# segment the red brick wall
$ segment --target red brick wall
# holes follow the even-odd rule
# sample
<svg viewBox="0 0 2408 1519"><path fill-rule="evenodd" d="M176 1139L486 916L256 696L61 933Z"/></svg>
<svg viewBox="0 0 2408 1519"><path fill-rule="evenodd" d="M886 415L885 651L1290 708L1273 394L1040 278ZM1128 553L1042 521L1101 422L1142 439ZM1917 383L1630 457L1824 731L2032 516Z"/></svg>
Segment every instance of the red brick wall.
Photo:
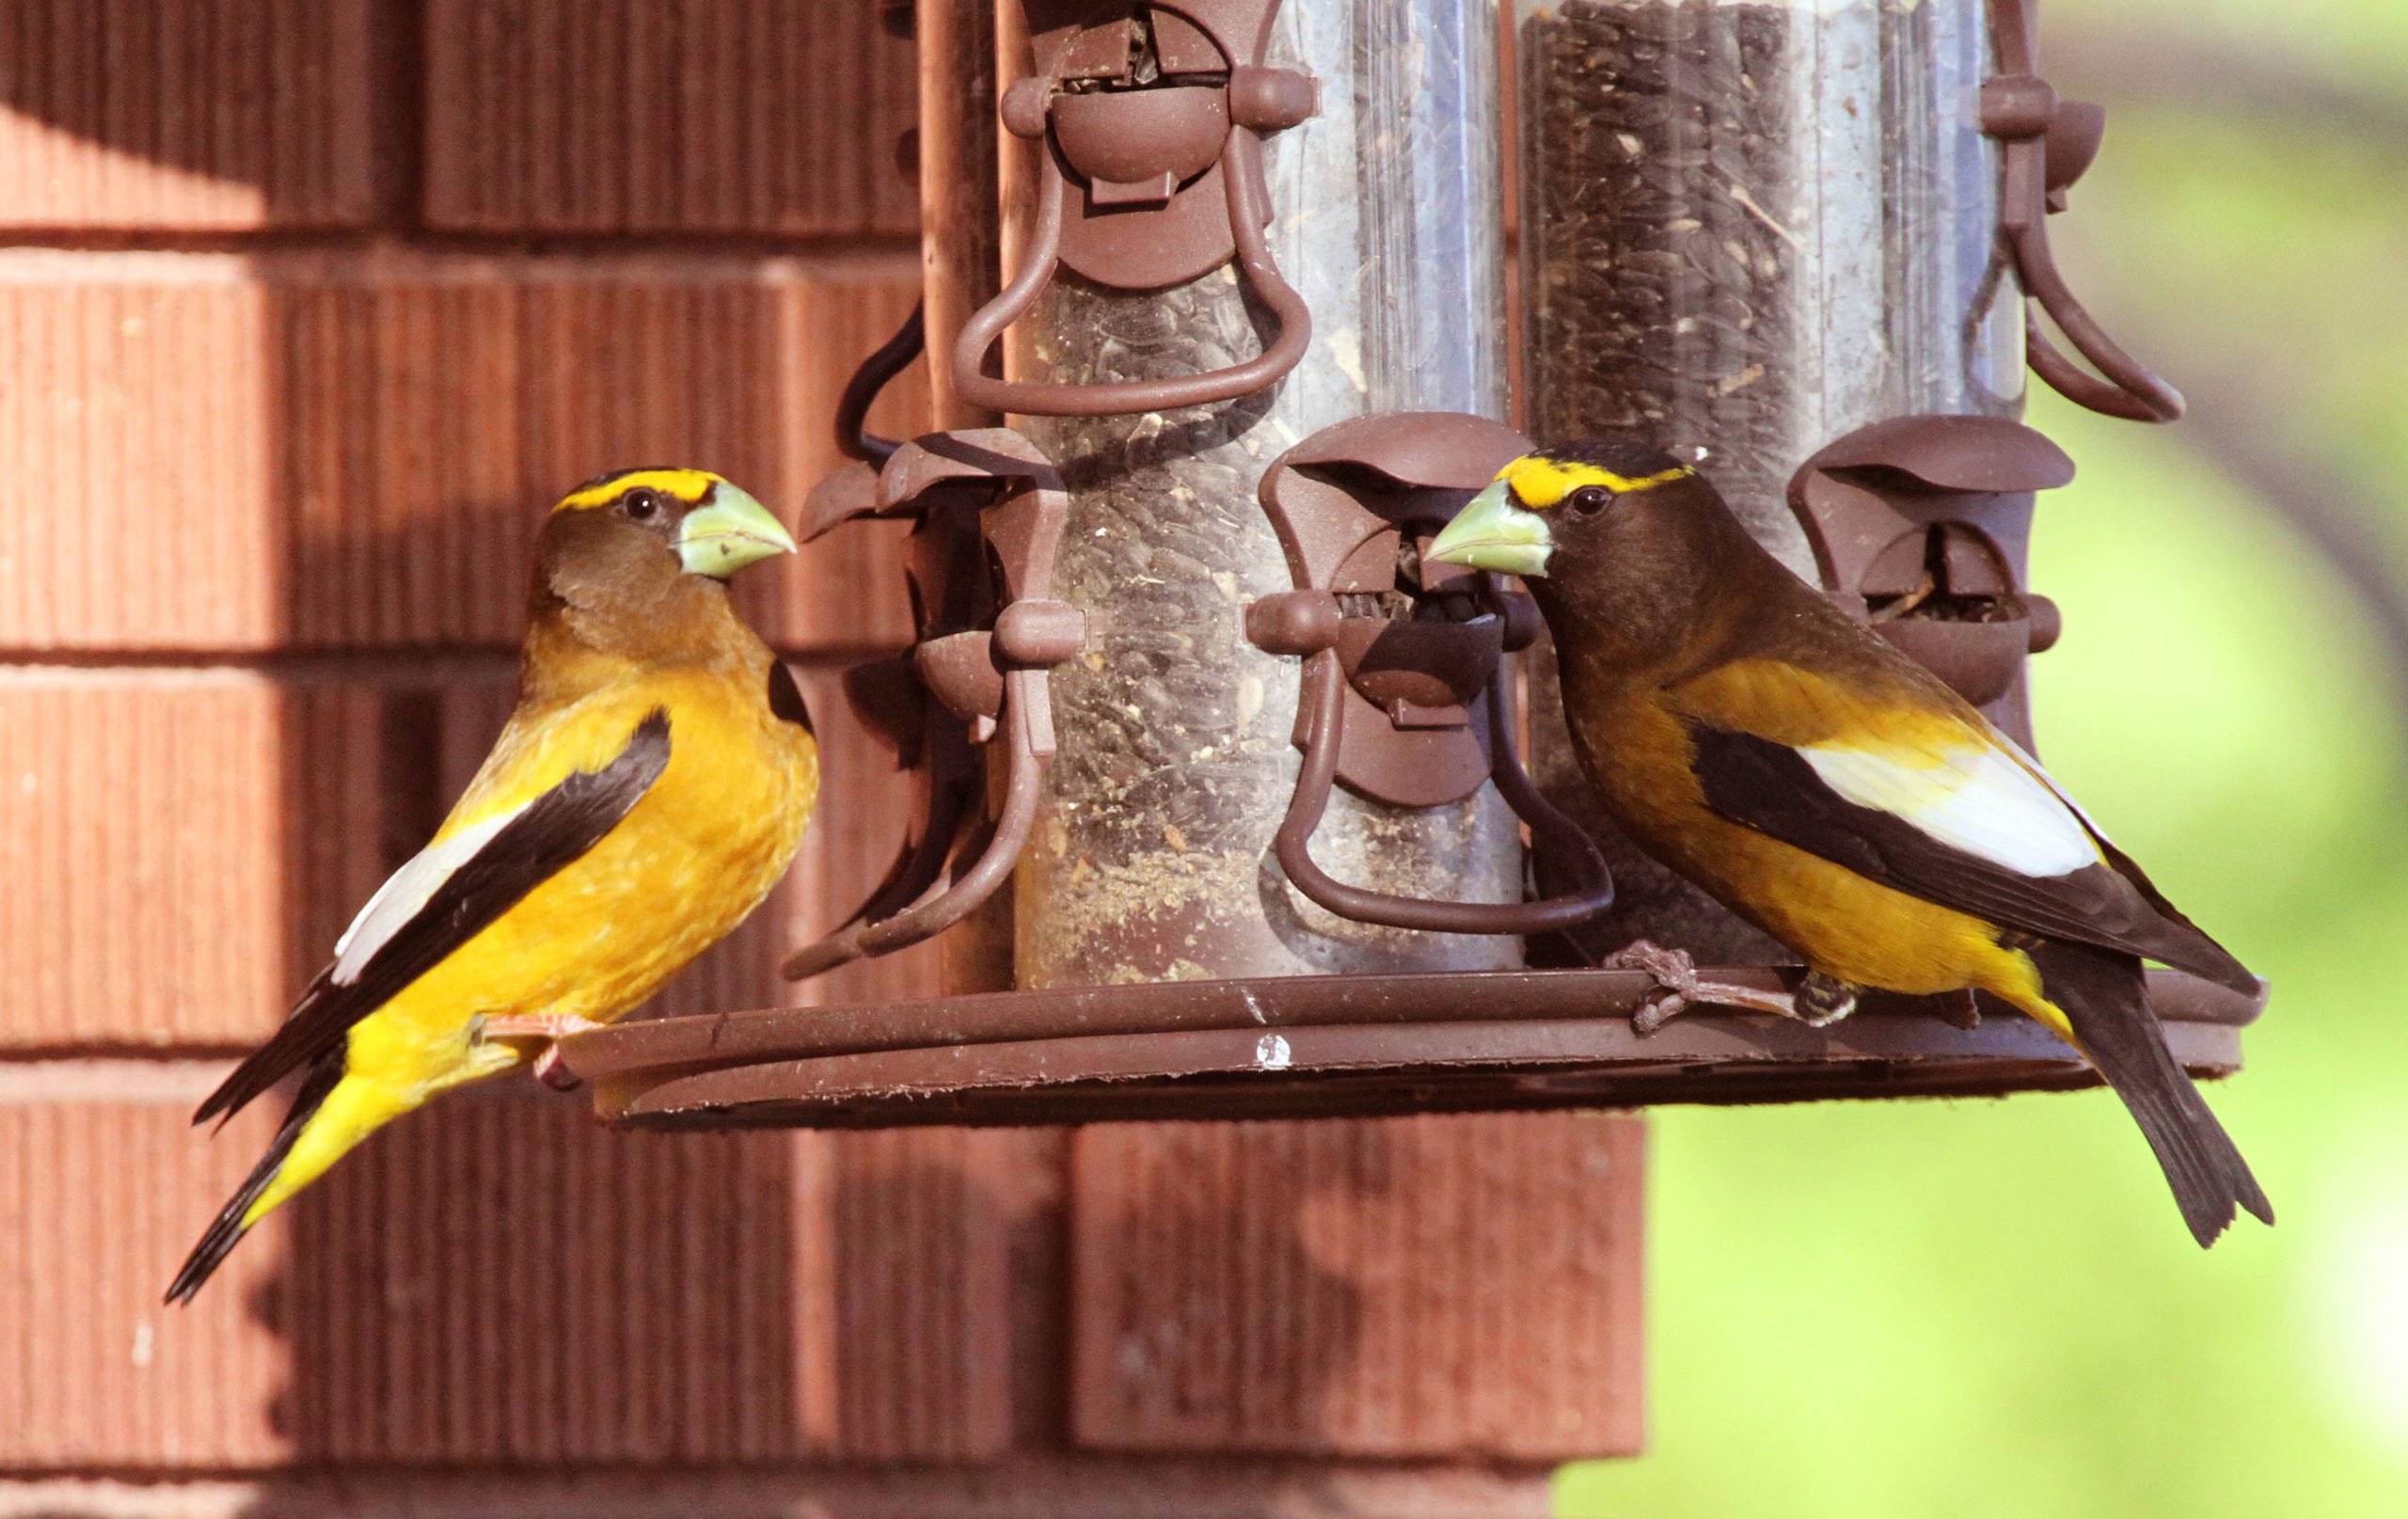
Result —
<svg viewBox="0 0 2408 1519"><path fill-rule="evenodd" d="M891 167L914 100L909 44L885 35L870 0L0 0L0 1513L322 1512L328 1503L422 1513L782 1511L913 1514L1541 1511L1544 1461L1636 1444L1638 1129L1629 1121L1562 1117L1018 1132L652 1137L597 1131L579 1101L515 1087L466 1094L395 1127L260 1232L189 1312L157 1306L164 1282L273 1127L253 1114L214 1137L184 1119L231 1055L271 1028L355 906L436 821L506 713L529 534L551 496L604 467L679 459L723 470L789 514L834 459L824 435L837 388L913 298L915 198ZM773 973L780 950L839 918L885 867L905 828L903 789L838 701L833 672L904 631L892 537L853 530L747 587L748 609L800 668L828 746L829 808L772 905L663 997L670 1010L761 1005L797 995ZM826 1001L929 989L928 953L850 969L799 994ZM908 433L925 400L911 384L879 420Z"/></svg>

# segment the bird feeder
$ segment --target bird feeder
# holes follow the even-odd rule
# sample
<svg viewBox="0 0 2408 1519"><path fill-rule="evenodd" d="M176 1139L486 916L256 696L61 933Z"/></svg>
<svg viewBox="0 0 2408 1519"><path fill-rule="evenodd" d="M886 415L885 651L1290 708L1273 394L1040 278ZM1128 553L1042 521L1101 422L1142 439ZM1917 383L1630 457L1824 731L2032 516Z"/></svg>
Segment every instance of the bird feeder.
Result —
<svg viewBox="0 0 2408 1519"><path fill-rule="evenodd" d="M1529 438L1629 430L1697 459L1762 542L2027 741L2023 660L2057 637L2055 609L2029 585L2025 547L2036 497L2071 476L2063 452L2020 421L2026 365L2084 404L2132 418L2170 419L2180 399L2115 347L2074 301L2049 257L2045 221L2099 143L2099 112L2058 101L2035 72L2030 0L1513 0L1510 68L1490 9L1468 0L1001 0L990 49L978 7L923 0L920 158L928 278L923 314L863 370L837 422L854 463L814 493L806 531L839 536L863 517L909 521L916 645L848 679L854 703L920 780L914 847L857 916L788 959L796 977L971 925L1008 954L956 962L942 998L639 1022L570 1039L565 1056L610 1117L645 1126L987 1124L1371 1114L2010 1091L2090 1084L2089 1068L2037 1024L1879 994L1830 1028L1709 1008L1642 1036L1628 1022L1655 985L1644 972L1592 969L1600 953L1640 935L1690 949L1712 979L1776 990L1800 970L1612 834L1574 769L1535 609L1506 580L1426 561L1429 539ZM2202 1075L2231 1071L2258 1000L2156 972L2151 991L2178 1058ZM925 346L943 429L898 444L859 431L875 388ZM1508 426L1507 151L1519 159L1522 432ZM2080 369L2043 336L2041 313L2099 372Z"/></svg>

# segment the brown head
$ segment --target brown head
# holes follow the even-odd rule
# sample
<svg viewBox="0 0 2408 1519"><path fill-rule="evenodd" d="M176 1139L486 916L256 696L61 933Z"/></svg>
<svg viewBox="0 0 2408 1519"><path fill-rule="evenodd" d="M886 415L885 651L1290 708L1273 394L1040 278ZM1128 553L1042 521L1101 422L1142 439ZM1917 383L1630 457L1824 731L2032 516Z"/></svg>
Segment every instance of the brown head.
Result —
<svg viewBox="0 0 2408 1519"><path fill-rule="evenodd" d="M1560 644L1622 669L1673 663L1721 630L1733 608L1758 605L1765 576L1791 578L1749 535L1710 483L1696 469L1644 443L1601 436L1534 452L1509 464L1431 544L1430 558L1523 577Z"/></svg>
<svg viewBox="0 0 2408 1519"><path fill-rule="evenodd" d="M575 488L555 506L539 537L530 605L538 628L553 623L596 652L639 660L693 657L698 641L737 622L726 601L724 578L745 565L796 547L791 535L756 499L716 474L687 468L648 467L612 472Z"/></svg>

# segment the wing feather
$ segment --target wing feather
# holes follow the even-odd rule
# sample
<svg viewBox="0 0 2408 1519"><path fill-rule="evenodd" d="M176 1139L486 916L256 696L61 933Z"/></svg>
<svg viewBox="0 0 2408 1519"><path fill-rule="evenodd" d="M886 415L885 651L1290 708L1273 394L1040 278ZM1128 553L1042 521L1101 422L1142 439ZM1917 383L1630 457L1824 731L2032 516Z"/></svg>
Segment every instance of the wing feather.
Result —
<svg viewBox="0 0 2408 1519"><path fill-rule="evenodd" d="M1889 753L1835 744L1812 746L1798 751L1822 783L1849 802L1907 819L1941 843L2031 877L2057 876L2101 862L2103 857L2080 817L2051 789L2004 752L1976 742L1932 756L1931 763L1909 764Z"/></svg>
<svg viewBox="0 0 2408 1519"><path fill-rule="evenodd" d="M530 802L447 833L380 889L339 945L336 961L319 973L277 1032L231 1073L197 1111L195 1122L232 1114L284 1077L335 1047L351 1028L487 927L547 879L591 849L628 813L668 767L671 727L665 708L655 708L641 720L613 759L593 770L574 770Z"/></svg>
<svg viewBox="0 0 2408 1519"><path fill-rule="evenodd" d="M2255 991L2257 977L2178 911L2031 760L1970 711L1962 718L1921 708L1903 719L1803 669L1752 660L1742 677L1751 697L1775 695L1782 737L1766 737L1734 720L1742 705L1711 687L1681 713L1694 746L1692 767L1711 811L1911 894L2012 928L2142 956L2241 990Z"/></svg>
<svg viewBox="0 0 2408 1519"><path fill-rule="evenodd" d="M336 942L329 976L336 986L356 984L363 969L401 928L419 915L440 886L504 828L528 810L529 802L482 819L429 844L381 886Z"/></svg>

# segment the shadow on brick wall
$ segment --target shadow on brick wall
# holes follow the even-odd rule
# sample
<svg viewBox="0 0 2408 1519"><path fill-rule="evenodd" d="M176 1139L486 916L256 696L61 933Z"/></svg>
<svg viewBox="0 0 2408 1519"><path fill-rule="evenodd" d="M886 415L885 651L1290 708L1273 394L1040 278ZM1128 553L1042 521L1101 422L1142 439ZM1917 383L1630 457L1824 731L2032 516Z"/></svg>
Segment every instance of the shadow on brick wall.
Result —
<svg viewBox="0 0 2408 1519"><path fill-rule="evenodd" d="M0 109L40 125L8 130L11 150L0 161L0 225L214 230L355 225L376 212L412 178L413 134L372 79L414 60L416 0L12 0L0 23Z"/></svg>
<svg viewBox="0 0 2408 1519"><path fill-rule="evenodd" d="M1248 1450L1294 1453L1345 1450L1352 1443L1344 1391L1363 1348L1365 1264L1348 1236L1363 1219L1387 1216L1396 1181L1388 1126L1377 1123L1113 1124L1079 1130L1073 1142L1074 1430L1082 1443L1102 1449Z"/></svg>
<svg viewBox="0 0 2408 1519"><path fill-rule="evenodd" d="M964 1460L999 1452L1010 1439L1008 1273L1018 1137L943 1131L894 1135L610 1133L594 1122L584 1098L546 1095L507 1077L430 1105L378 1134L290 1208L286 1267L255 1290L251 1309L286 1345L291 1371L269 1415L294 1464L713 1465L735 1462ZM429 835L506 720L514 681L508 654L473 648L432 657L423 671L390 662L297 677L284 703L285 845L290 974L303 983L356 905ZM805 672L835 783L845 790L787 885L746 926L663 992L662 1007L686 1012L763 1005L793 997L774 966L803 927L863 890L901 839L901 783L842 709L826 672ZM351 578L415 552L342 523L325 552L296 543L295 579ZM812 996L927 990L925 957L863 968ZM515 507L490 514L496 534L524 528Z"/></svg>
<svg viewBox="0 0 2408 1519"><path fill-rule="evenodd" d="M1633 1450L1639 1442L1637 1286L1642 1131L1633 1120L1596 1115L1511 1114L1321 1122L1106 1125L1078 1131L1072 1148L1076 1433L1094 1448L1402 1459L1476 1459L1525 1468L1579 1453Z"/></svg>
<svg viewBox="0 0 2408 1519"><path fill-rule="evenodd" d="M614 1135L594 1125L582 1099L542 1097L514 1079L454 1096L381 1132L290 1209L286 1266L254 1290L251 1311L283 1341L291 1371L268 1416L293 1464L715 1465L737 1462L969 1460L1008 1444L1015 1359L1007 1264L1029 1217L1022 1169L1050 1163L1016 1135ZM718 274L689 281L548 261L519 277L382 277L309 265L265 281L261 372L271 485L286 547L280 641L322 654L287 676L281 704L286 952L292 985L304 983L357 905L432 832L508 716L531 535L549 498L601 468L673 460L721 468L792 516L826 449L792 428L828 358L791 353L829 303L811 292ZM831 665L805 666L832 795L787 887L662 995L662 1007L686 1012L763 1005L795 995L774 973L782 951L857 900L901 843L905 782L837 704ZM739 592L756 626L814 648L877 641L882 625L858 569L828 555ZM851 997L929 990L929 956L857 968L804 995ZM834 333L877 324L895 301L882 284Z"/></svg>

